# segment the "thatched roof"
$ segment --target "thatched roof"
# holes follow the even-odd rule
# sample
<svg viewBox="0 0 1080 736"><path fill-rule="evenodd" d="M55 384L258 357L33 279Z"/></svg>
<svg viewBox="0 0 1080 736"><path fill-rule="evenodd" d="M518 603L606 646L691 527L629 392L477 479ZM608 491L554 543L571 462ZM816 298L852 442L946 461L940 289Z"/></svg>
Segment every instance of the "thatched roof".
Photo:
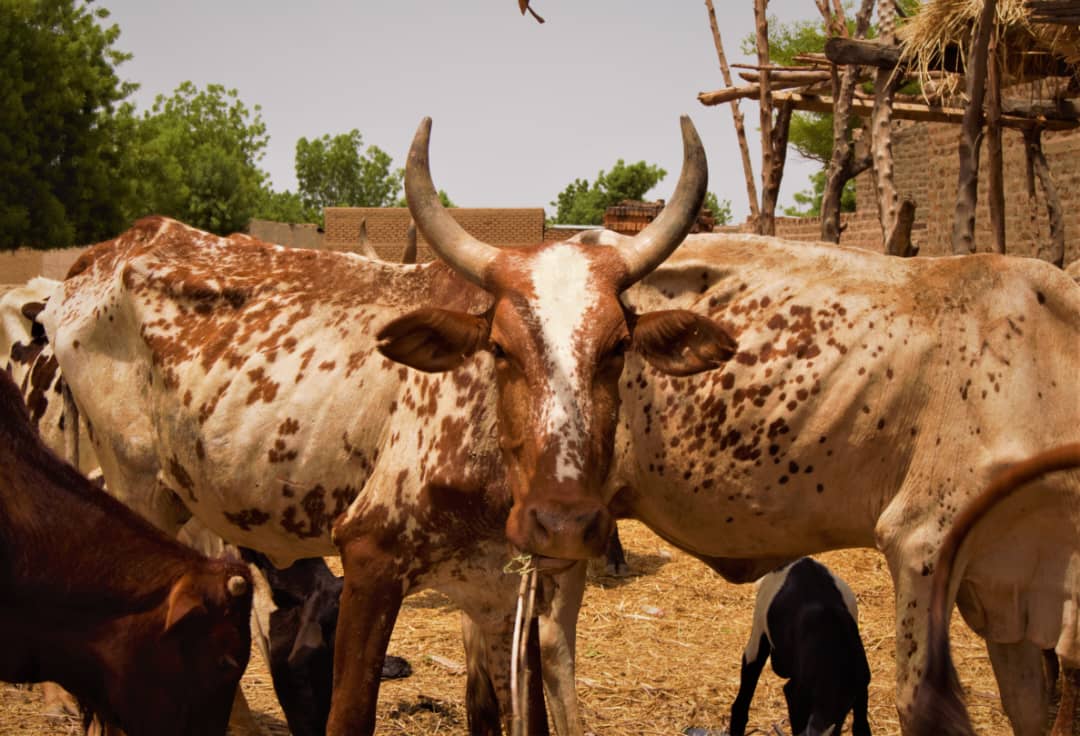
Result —
<svg viewBox="0 0 1080 736"><path fill-rule="evenodd" d="M1031 4L1023 0L996 0L996 32L1003 64L1003 80L1006 84L1066 75L1080 79L1080 26L1069 24L1034 22ZM947 54L958 53L962 61L967 55L974 23L983 6L983 0L928 0L898 31L903 57L925 82L930 80L934 60L946 58ZM947 79L936 82L938 90L946 93L957 91L962 83L960 75L950 75Z"/></svg>

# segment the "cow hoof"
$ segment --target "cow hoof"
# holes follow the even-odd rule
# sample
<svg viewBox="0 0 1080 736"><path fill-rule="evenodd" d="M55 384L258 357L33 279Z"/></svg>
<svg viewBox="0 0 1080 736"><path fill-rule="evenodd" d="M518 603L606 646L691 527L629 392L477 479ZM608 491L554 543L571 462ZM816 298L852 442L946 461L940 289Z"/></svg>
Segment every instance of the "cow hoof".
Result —
<svg viewBox="0 0 1080 736"><path fill-rule="evenodd" d="M626 577L631 576L632 572L627 563L620 563L616 565L608 564L605 568L605 575L612 577Z"/></svg>
<svg viewBox="0 0 1080 736"><path fill-rule="evenodd" d="M386 655L381 674L381 679L385 680L390 679L399 679L409 677L412 673L411 665L404 659L393 655Z"/></svg>

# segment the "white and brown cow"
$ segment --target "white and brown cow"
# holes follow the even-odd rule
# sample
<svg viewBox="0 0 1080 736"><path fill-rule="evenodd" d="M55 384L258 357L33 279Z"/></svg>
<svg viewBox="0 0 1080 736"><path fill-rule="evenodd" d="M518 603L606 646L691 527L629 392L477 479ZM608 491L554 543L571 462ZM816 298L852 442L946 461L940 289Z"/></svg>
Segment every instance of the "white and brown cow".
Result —
<svg viewBox="0 0 1080 736"><path fill-rule="evenodd" d="M344 254L289 250L240 239L219 239L164 218L147 218L115 240L95 246L77 262L43 318L80 409L94 427L94 445L111 490L162 526L175 528L191 513L227 540L265 552L277 563L341 552L346 577L336 640L335 689L329 733L371 732L382 657L403 595L426 586L443 590L470 615L469 640L482 639L494 677L506 667L515 580L502 572L507 539L542 556L582 559L602 552L611 522L599 493L608 467L617 415L618 381L627 347L636 347L663 369L683 375L715 367L732 354L732 343L717 325L688 311L668 311L629 319L617 297L678 247L700 207L706 184L704 152L689 120L683 120L685 166L674 198L658 221L620 249L564 243L501 251L470 238L442 208L426 167L429 120L421 124L410 155L405 185L411 211L427 241L450 264L392 265ZM573 651L573 617L544 637L548 650ZM157 479L158 493L139 496L140 483ZM384 355L429 372L412 372Z"/></svg>
<svg viewBox="0 0 1080 736"><path fill-rule="evenodd" d="M925 651L929 580L938 547L955 513L979 492L996 468L1080 435L1080 290L1058 269L1037 260L986 255L951 258L894 259L855 249L738 235L692 235L672 257L625 296L633 311L687 309L724 326L738 341L738 353L721 370L673 379L631 354L620 381L621 409L613 471L603 498L616 516L640 518L666 540L699 557L731 581L747 582L784 561L825 550L847 547L877 547L887 556L897 595L898 708L906 721ZM989 556L966 583L959 607L987 640L1007 712L1018 734L1035 734L1041 726L1018 702L1041 702L1041 648L1054 646L1061 630L1061 588L1073 584L1052 574L1070 554L1026 522L998 553L1014 560L1005 566ZM1042 480L1043 490L1077 489L1075 476ZM623 238L608 232L585 239L617 244Z"/></svg>
<svg viewBox="0 0 1080 736"><path fill-rule="evenodd" d="M1080 501L1074 493L1047 497L1043 488L1031 484L1049 474L1071 471L1074 479L1080 476L1080 442L1045 451L999 471L981 494L964 507L944 539L933 575L929 620L929 651L914 711L914 733L918 736L972 736L974 732L967 714L949 650L949 620L954 601L969 594L960 581L984 575L981 558L999 556L1001 543L1012 544L1017 521L1031 516L1045 538L1054 540L1067 554L1038 562L1039 567L1051 569L1052 575L1041 575L1046 582L1043 597L1058 599L1065 625L1055 645L1068 673L1080 665L1080 637L1076 628L1080 625L1080 594L1053 580L1080 577ZM1075 676L1063 682L1062 702L1052 734L1062 736L1074 733L1073 721ZM1013 704L1031 713L1032 720L1042 717L1048 707L1045 699L1034 698ZM1007 560L993 560L998 563L1027 565L1022 552ZM986 621L968 619L978 629L986 626ZM1028 624L1033 629L1048 628L1038 621ZM964 572L973 562L975 569L971 574Z"/></svg>

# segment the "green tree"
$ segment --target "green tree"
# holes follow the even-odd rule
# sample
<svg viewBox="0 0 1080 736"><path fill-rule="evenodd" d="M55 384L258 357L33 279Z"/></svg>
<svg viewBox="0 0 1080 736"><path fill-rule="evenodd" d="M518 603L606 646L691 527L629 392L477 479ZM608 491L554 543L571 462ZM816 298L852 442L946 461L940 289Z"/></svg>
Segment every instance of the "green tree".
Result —
<svg viewBox="0 0 1080 736"><path fill-rule="evenodd" d="M310 221L322 222L323 208L333 206L376 207L391 206L395 203L402 188L403 170L391 168L392 158L374 144L365 150L360 132L354 129L348 133L334 136L327 135L311 140L300 138L296 145L295 165L299 195Z"/></svg>
<svg viewBox="0 0 1080 736"><path fill-rule="evenodd" d="M716 224L721 225L730 223L732 219L731 201L726 199L721 202L713 192L707 192L703 206L709 209L712 215L715 220Z"/></svg>
<svg viewBox="0 0 1080 736"><path fill-rule="evenodd" d="M625 199L639 200L666 176L666 170L642 161L628 165L620 158L609 172L599 171L595 182L591 184L586 179L575 179L550 204L556 208L556 215L552 222L558 224L602 224L605 209Z"/></svg>
<svg viewBox="0 0 1080 736"><path fill-rule="evenodd" d="M443 207L452 208L457 206L449 197L445 190L439 189L438 192L438 196ZM397 207L407 207L407 201L404 196L400 196L393 205Z"/></svg>
<svg viewBox="0 0 1080 736"><path fill-rule="evenodd" d="M319 222L310 219L299 195L290 191L278 192L266 187L264 190L253 216L257 218L288 223Z"/></svg>
<svg viewBox="0 0 1080 736"><path fill-rule="evenodd" d="M124 226L123 206L129 181L121 174L122 157L121 140L113 116L115 108L138 86L119 80L115 68L131 56L114 48L120 32L116 25L103 26L109 12L80 0L0 0L0 249L22 246L52 247L91 242L112 236Z"/></svg>
<svg viewBox="0 0 1080 736"><path fill-rule="evenodd" d="M195 227L221 234L239 231L245 227L266 195L263 185L267 175L258 165L269 139L257 105L250 111L240 99L236 90L212 83L200 91L190 80L182 83L170 97L158 95L151 110L131 123L136 137L131 158L136 189L130 215L161 214L177 218Z"/></svg>

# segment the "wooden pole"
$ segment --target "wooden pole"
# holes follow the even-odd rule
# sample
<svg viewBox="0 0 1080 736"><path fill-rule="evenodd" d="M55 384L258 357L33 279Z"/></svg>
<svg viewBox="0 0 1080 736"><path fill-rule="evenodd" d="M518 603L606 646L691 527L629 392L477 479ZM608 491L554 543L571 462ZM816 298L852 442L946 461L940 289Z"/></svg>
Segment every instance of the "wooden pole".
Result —
<svg viewBox="0 0 1080 736"><path fill-rule="evenodd" d="M742 114L736 101L732 101L730 105L740 151L744 173L751 218L756 223L760 213L757 192L747 139ZM705 0L715 46L724 82L728 87L732 87L732 78L723 47L712 0Z"/></svg>
<svg viewBox="0 0 1080 736"><path fill-rule="evenodd" d="M839 243L840 237L840 211L843 191L848 181L869 166L869 160L862 162L861 169L855 160L853 147L848 134L852 100L861 73L857 66L844 66L834 92L833 127L833 148L828 166L821 208L821 236L823 241ZM856 15L856 36L860 38L867 32L874 0L863 0ZM841 6L825 17L826 25L846 34L846 23ZM819 0L819 8L825 16L828 7L823 0Z"/></svg>
<svg viewBox="0 0 1080 736"><path fill-rule="evenodd" d="M1001 114L1000 61L998 51L998 34L993 35L988 53L988 74L986 135L988 173L988 200L991 228L993 235L995 252L1002 254L1006 253L1006 229Z"/></svg>
<svg viewBox="0 0 1080 736"><path fill-rule="evenodd" d="M1052 249L1046 259L1060 267L1064 267L1065 235L1063 212L1060 199L1041 145L1041 129L1034 128L1024 131L1025 148L1029 161L1043 188L1045 196L1051 235Z"/></svg>
<svg viewBox="0 0 1080 736"><path fill-rule="evenodd" d="M985 0L973 30L966 76L966 92L969 101L964 114L960 133L958 190L952 238L952 246L954 254L974 253L974 230L979 160L979 150L986 82L988 46L992 30L995 24L996 0Z"/></svg>
<svg viewBox="0 0 1080 736"><path fill-rule="evenodd" d="M902 76L897 69L879 68L875 76L875 96L871 118L873 170L878 209L883 241L887 246L891 244L903 252L909 248L907 244L899 243L894 234L897 224L899 197L895 184L894 165L891 144L891 125L893 117L893 97ZM893 0L878 0L878 15L880 39L882 44L891 46L896 44L895 25L895 12ZM887 250L892 255L898 254Z"/></svg>
<svg viewBox="0 0 1080 736"><path fill-rule="evenodd" d="M761 234L775 235L775 220L774 215L785 164L790 122L793 109L793 104L789 101L782 101L777 112L775 124L772 129L769 144L771 150L770 163L771 169L766 173L762 196L762 213L769 218L771 230Z"/></svg>
<svg viewBox="0 0 1080 736"><path fill-rule="evenodd" d="M759 111L762 164L762 199L757 231L763 235L775 235L775 198L770 204L768 192L771 187L770 178L773 174L772 125L772 99L769 78L769 72L762 72L759 87ZM767 67L769 62L767 6L768 0L754 0L757 59L759 67Z"/></svg>

